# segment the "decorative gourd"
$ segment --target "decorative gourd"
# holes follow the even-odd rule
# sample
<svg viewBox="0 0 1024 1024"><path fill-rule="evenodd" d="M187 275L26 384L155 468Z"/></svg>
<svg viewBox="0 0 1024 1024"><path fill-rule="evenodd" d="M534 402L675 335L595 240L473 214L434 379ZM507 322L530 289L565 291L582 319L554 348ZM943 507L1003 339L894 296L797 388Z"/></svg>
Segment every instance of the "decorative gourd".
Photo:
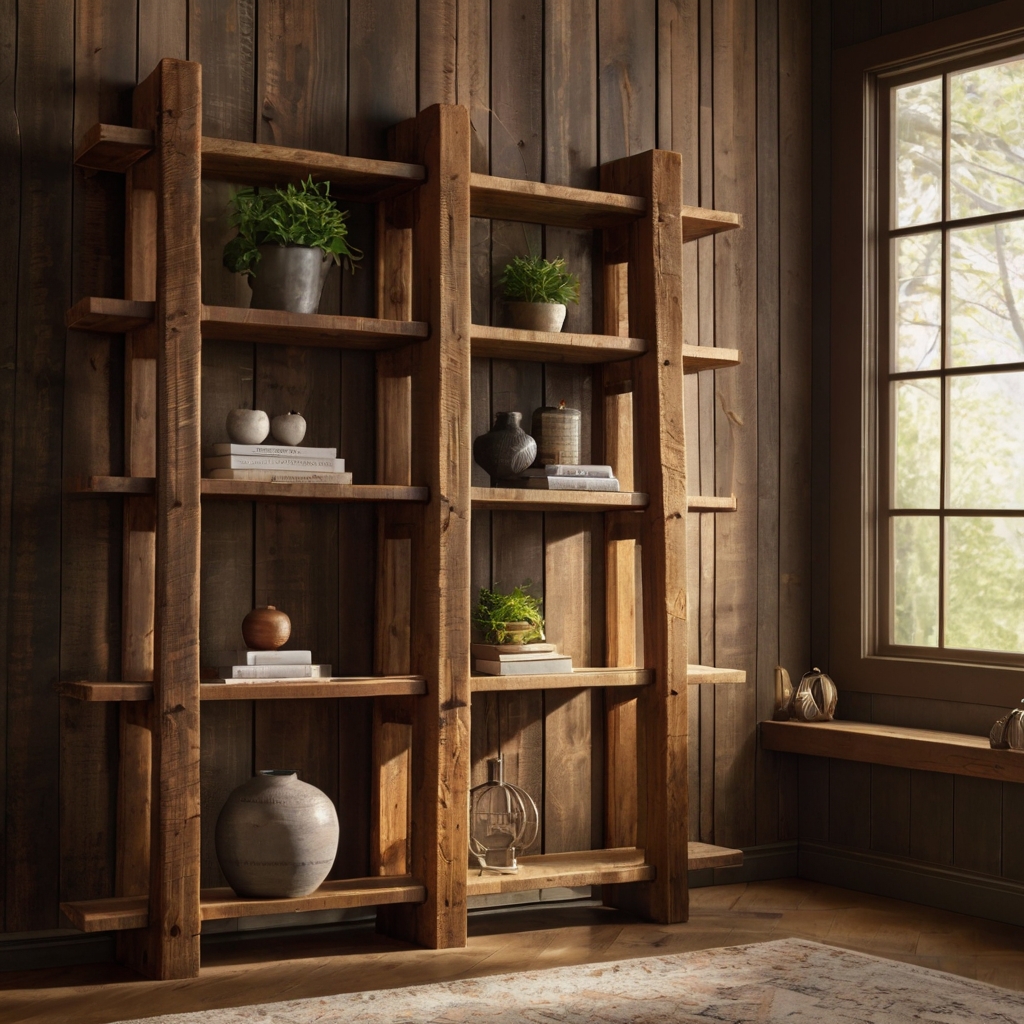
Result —
<svg viewBox="0 0 1024 1024"><path fill-rule="evenodd" d="M283 646L291 636L291 623L288 615L272 606L268 606L255 608L247 614L242 623L242 633L244 641L249 648L259 650L274 650Z"/></svg>
<svg viewBox="0 0 1024 1024"><path fill-rule="evenodd" d="M993 749L1001 749L1024 750L1024 708L1019 708L1011 711L996 722L989 733L990 745Z"/></svg>
<svg viewBox="0 0 1024 1024"><path fill-rule="evenodd" d="M776 666L775 673L775 695L773 720L780 721L787 721L790 717L790 705L793 693L793 689L790 676L787 670L781 666Z"/></svg>
<svg viewBox="0 0 1024 1024"><path fill-rule="evenodd" d="M816 667L812 671L804 674L792 696L789 706L789 718L810 722L817 721L829 721L833 719L837 701L837 688L829 676Z"/></svg>

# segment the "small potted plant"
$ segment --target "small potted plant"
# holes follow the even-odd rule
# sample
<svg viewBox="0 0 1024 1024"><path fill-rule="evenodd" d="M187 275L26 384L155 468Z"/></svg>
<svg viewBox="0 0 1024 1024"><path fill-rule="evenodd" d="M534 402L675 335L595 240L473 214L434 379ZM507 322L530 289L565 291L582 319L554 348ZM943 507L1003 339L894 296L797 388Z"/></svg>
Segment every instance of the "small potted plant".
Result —
<svg viewBox="0 0 1024 1024"><path fill-rule="evenodd" d="M505 268L500 281L509 310L513 326L521 329L560 332L566 316L566 303L579 303L579 277L566 270L564 259L560 258L550 261L538 256L518 256L513 258Z"/></svg>
<svg viewBox="0 0 1024 1024"><path fill-rule="evenodd" d="M353 270L362 253L347 243L346 211L341 210L330 196L330 182L314 183L311 177L297 185L290 183L283 188L243 188L234 197L230 223L239 233L225 245L223 263L230 271L247 275L252 289L251 307L305 313L316 313L331 262L340 264L344 258Z"/></svg>
<svg viewBox="0 0 1024 1024"><path fill-rule="evenodd" d="M544 624L539 600L526 592L522 586L516 586L510 594L504 595L492 590L481 589L474 622L477 627L484 633L486 642L496 644L524 644L544 639Z"/></svg>

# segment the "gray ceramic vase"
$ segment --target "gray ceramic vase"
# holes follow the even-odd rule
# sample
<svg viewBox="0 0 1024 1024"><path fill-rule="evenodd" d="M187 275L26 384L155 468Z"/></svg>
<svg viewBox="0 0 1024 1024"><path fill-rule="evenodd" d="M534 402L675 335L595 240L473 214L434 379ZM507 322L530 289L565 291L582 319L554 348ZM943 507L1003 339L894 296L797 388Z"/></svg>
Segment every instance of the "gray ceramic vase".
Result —
<svg viewBox="0 0 1024 1024"><path fill-rule="evenodd" d="M260 772L230 794L217 820L215 838L218 860L230 886L239 896L262 898L302 897L315 891L327 876L335 860L339 838L339 824L336 810L330 798L317 788L301 781L294 770L270 770Z"/></svg>
<svg viewBox="0 0 1024 1024"><path fill-rule="evenodd" d="M281 310L298 313L316 313L332 260L316 247L285 246L270 244L259 246L260 258L249 278L252 294L250 308Z"/></svg>
<svg viewBox="0 0 1024 1024"><path fill-rule="evenodd" d="M521 428L522 413L518 412L497 412L492 430L475 438L473 449L475 461L494 478L505 479L518 476L531 466L536 456L537 448L535 440Z"/></svg>

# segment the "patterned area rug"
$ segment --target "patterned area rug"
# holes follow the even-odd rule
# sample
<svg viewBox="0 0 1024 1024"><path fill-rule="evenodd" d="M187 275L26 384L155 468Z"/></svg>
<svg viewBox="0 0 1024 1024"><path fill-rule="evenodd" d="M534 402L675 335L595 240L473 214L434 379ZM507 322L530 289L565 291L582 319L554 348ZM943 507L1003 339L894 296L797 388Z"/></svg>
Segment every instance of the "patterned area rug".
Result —
<svg viewBox="0 0 1024 1024"><path fill-rule="evenodd" d="M1024 1023L1024 994L924 968L806 941L790 939L743 946L569 968L561 968L421 986L148 1018L144 1024L455 1024L739 1024L743 1022L799 1024L903 1024L908 1021L935 1024Z"/></svg>

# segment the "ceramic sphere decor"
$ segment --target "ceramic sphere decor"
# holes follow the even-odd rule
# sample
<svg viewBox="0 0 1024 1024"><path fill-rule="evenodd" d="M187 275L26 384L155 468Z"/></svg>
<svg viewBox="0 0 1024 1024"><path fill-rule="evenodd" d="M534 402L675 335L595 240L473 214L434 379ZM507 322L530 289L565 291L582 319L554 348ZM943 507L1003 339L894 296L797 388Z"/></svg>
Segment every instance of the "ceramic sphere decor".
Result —
<svg viewBox="0 0 1024 1024"><path fill-rule="evenodd" d="M246 615L242 623L242 633L244 641L249 648L257 650L273 650L283 647L291 635L291 622L289 616L272 605L255 608Z"/></svg>
<svg viewBox="0 0 1024 1024"><path fill-rule="evenodd" d="M221 811L216 824L215 842L218 859L230 887L241 897L272 898L302 897L314 892L325 879L334 862L339 842L339 823L334 803L321 790L300 780L295 770L264 770L233 791Z"/></svg>
<svg viewBox="0 0 1024 1024"><path fill-rule="evenodd" d="M474 442L473 451L475 461L493 477L508 478L517 476L526 470L534 461L537 451L536 441L521 428L522 413L515 412L497 412L494 423L490 431L477 437Z"/></svg>
<svg viewBox="0 0 1024 1024"><path fill-rule="evenodd" d="M281 444L289 446L298 446L305 435L307 427L306 421L302 415L293 410L288 413L276 416L271 421L270 428L274 438Z"/></svg>
<svg viewBox="0 0 1024 1024"><path fill-rule="evenodd" d="M268 435L270 430L270 421L266 411L240 408L229 411L226 421L226 429L229 439L236 444L256 445L262 443Z"/></svg>

